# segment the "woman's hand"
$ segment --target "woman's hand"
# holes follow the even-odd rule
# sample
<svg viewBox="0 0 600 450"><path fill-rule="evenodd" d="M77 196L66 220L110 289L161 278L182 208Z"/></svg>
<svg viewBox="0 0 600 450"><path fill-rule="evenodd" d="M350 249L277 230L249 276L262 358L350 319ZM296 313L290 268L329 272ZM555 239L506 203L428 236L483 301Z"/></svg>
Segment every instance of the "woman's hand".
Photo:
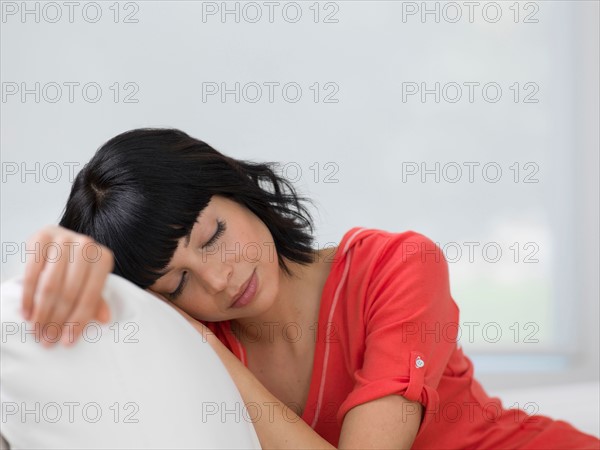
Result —
<svg viewBox="0 0 600 450"><path fill-rule="evenodd" d="M89 237L58 226L47 226L30 238L27 244L27 250L35 249L35 255L29 254L26 262L23 289L22 308L25 319L35 324L36 334L41 336L42 343L47 346L58 341L65 344L72 344L77 340L84 326L92 320L98 320L105 323L110 319L110 310L101 296L103 287L109 273L113 270L114 258L112 251Z"/></svg>

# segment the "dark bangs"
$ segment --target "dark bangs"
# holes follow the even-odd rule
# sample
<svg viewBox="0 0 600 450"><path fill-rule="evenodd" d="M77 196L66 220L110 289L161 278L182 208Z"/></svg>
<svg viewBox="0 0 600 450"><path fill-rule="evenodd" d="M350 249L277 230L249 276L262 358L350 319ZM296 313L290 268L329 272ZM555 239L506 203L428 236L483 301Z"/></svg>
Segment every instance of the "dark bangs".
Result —
<svg viewBox="0 0 600 450"><path fill-rule="evenodd" d="M213 195L225 196L247 207L260 218L271 231L279 257L279 265L287 274L291 273L281 257L303 264L313 262L313 227L311 215L301 202L310 200L298 196L290 182L274 172L275 162L258 163L233 159L222 154L204 142L193 138L180 130L172 129L144 128L128 131L113 138L103 145L77 175L60 222L61 226L89 236L112 250L115 257L114 272L143 288L149 287L161 276L161 272L169 263L181 238L190 233L199 213L206 207Z"/></svg>

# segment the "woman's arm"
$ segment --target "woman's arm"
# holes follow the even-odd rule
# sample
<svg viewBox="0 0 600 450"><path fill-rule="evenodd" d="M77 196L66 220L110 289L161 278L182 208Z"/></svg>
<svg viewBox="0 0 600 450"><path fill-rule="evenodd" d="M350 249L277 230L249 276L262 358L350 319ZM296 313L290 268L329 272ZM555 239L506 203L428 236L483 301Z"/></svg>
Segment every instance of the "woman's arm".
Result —
<svg viewBox="0 0 600 450"><path fill-rule="evenodd" d="M252 417L253 424L263 449L336 449L319 435L290 408L269 392L245 365L229 350L221 342L209 329L200 324L208 332L204 334L207 341L217 353L232 377L246 405L252 405L248 409L248 413L258 417ZM255 413L257 408L261 409Z"/></svg>
<svg viewBox="0 0 600 450"><path fill-rule="evenodd" d="M189 321L212 347L223 362L237 387L245 404L248 405L248 411L261 445L262 449L336 449L318 434L291 409L266 389L254 375L207 327L161 296L152 292L173 307Z"/></svg>
<svg viewBox="0 0 600 450"><path fill-rule="evenodd" d="M157 293L151 292L175 309L191 323L215 351L225 366L237 387L246 406L261 445L261 449L336 449L318 434L290 408L273 395L235 355L221 342L211 330ZM423 409L421 403L410 401L399 395L388 396L364 403L353 408L347 413L342 426L338 449L410 449L417 433L422 419ZM261 409L256 413L257 408Z"/></svg>
<svg viewBox="0 0 600 450"><path fill-rule="evenodd" d="M260 404L259 420L252 419L257 434L263 449L336 449L329 442L325 440L289 408L266 389L262 384L220 340L204 325L190 318L196 327L216 352L227 368L237 387L246 405L250 404L249 412ZM399 395L391 395L360 405L349 411L344 420L338 449L410 449L418 430L422 415L422 407L419 403L410 401Z"/></svg>

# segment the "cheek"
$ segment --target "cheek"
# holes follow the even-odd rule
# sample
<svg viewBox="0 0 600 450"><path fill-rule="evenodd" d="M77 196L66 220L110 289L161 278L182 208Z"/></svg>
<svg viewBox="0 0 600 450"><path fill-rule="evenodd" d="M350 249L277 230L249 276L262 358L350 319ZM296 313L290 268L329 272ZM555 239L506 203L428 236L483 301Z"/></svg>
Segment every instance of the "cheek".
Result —
<svg viewBox="0 0 600 450"><path fill-rule="evenodd" d="M271 266L275 266L278 265L277 250L276 252L275 244L270 234L262 234L257 240L257 247L256 252L260 252L261 261L263 264L267 264Z"/></svg>
<svg viewBox="0 0 600 450"><path fill-rule="evenodd" d="M190 279L184 295L174 303L179 309L196 318L203 317L215 312L210 308L214 308L215 300L209 297L196 283L194 279Z"/></svg>
<svg viewBox="0 0 600 450"><path fill-rule="evenodd" d="M265 294L269 293L269 295L276 295L279 289L280 271L279 264L276 256L265 259L262 276L262 278L260 281L261 289Z"/></svg>
<svg viewBox="0 0 600 450"><path fill-rule="evenodd" d="M187 291L184 298L177 302L177 306L195 319L213 322L226 320L228 319L227 312L222 308L226 308L224 299L220 293L215 297L205 291L201 285L194 277L191 277Z"/></svg>

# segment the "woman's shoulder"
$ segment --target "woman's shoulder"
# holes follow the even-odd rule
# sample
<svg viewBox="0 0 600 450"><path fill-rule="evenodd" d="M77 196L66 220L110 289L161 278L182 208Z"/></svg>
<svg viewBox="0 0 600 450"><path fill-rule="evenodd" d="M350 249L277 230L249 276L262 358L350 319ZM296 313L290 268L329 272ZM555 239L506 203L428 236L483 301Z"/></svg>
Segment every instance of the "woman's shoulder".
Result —
<svg viewBox="0 0 600 450"><path fill-rule="evenodd" d="M348 292L356 293L357 300L361 298L366 310L384 305L391 310L413 308L420 310L437 307L441 304L452 305L450 312L454 314L455 306L451 300L450 293L448 264L439 245L423 233L411 230L397 232L386 230L354 227L353 240L348 240L346 244L351 251L350 257L345 257L342 264L338 267L338 273L347 273Z"/></svg>
<svg viewBox="0 0 600 450"><path fill-rule="evenodd" d="M375 228L360 226L354 226L349 229L343 234L342 241L353 236L370 237L374 236L382 238L388 238L407 239L413 237L417 237L428 238L425 234L412 229L402 230L395 230L379 228Z"/></svg>
<svg viewBox="0 0 600 450"><path fill-rule="evenodd" d="M334 272L341 280L345 272L350 283L358 289L372 288L376 290L383 289L395 288L403 284L420 283L425 282L429 284L434 283L440 287L447 286L449 278L449 269L447 261L439 245L424 234L413 230L399 231L398 232L374 228L354 227L345 234L341 242L335 257L337 262Z"/></svg>
<svg viewBox="0 0 600 450"><path fill-rule="evenodd" d="M394 231L375 228L359 227L357 226L350 229L344 234L338 246L338 255L342 256L352 249L356 252L356 250L364 256L371 254L377 254L383 256L391 251L395 253L399 252L407 256L414 254L421 254L429 252L435 252L439 250L439 246L428 236L414 230Z"/></svg>
<svg viewBox="0 0 600 450"><path fill-rule="evenodd" d="M447 270L446 261L439 246L427 236L414 230L394 231L375 228L353 227L346 232L336 248L325 260L328 264L327 271L333 279L341 280L346 278L350 279L352 283L365 286L374 280L381 279L384 285L391 279L395 280L406 275L424 277L432 276L439 273L442 277Z"/></svg>

